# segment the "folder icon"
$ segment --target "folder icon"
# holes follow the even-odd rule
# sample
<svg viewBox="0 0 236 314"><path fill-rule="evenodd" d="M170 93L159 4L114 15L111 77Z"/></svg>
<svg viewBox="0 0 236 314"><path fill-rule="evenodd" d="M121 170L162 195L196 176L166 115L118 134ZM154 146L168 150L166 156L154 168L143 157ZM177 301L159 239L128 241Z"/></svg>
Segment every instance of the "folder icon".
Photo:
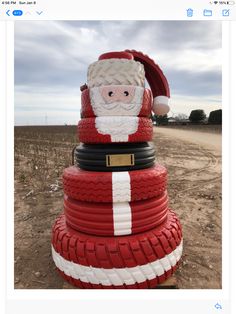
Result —
<svg viewBox="0 0 236 314"><path fill-rule="evenodd" d="M204 9L203 14L205 16L212 16L212 10L210 10Z"/></svg>

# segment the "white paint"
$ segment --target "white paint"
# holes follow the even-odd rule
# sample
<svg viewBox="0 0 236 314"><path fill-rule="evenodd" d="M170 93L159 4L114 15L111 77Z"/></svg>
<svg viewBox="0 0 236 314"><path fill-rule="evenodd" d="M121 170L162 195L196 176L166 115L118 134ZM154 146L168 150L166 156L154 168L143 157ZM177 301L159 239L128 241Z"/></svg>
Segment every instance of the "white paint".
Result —
<svg viewBox="0 0 236 314"><path fill-rule="evenodd" d="M169 98L166 96L158 96L153 99L154 104L160 104L169 105Z"/></svg>
<svg viewBox="0 0 236 314"><path fill-rule="evenodd" d="M182 254L183 246L183 240L179 245L174 251L162 258L150 263L133 267L104 269L105 268L98 268L91 266L87 266L81 265L65 259L58 253L55 250L52 245L52 256L56 266L67 275L75 279L79 279L84 282L95 284L100 284L109 286L112 285L119 286L117 285L127 284L127 285L144 282L146 280L150 280L160 276L164 274L164 272L170 270L172 266L176 265L180 259Z"/></svg>
<svg viewBox="0 0 236 314"><path fill-rule="evenodd" d="M129 172L125 171L120 171L122 172L112 172L112 201L115 202L127 202L131 201L131 185Z"/></svg>
<svg viewBox="0 0 236 314"><path fill-rule="evenodd" d="M131 208L129 202L124 202L120 203L113 203L113 218L114 236L123 235L131 234L132 232L131 227L132 229L132 221Z"/></svg>
<svg viewBox="0 0 236 314"><path fill-rule="evenodd" d="M120 235L131 234L132 222L131 208L129 204L131 200L131 192L130 177L129 172L122 171L124 172L112 172L112 190L113 212L114 235Z"/></svg>
<svg viewBox="0 0 236 314"><path fill-rule="evenodd" d="M95 116L99 117L100 116L137 116L140 112L142 106L144 89L143 87L136 86L135 89L135 93L134 97L130 103L124 103L116 101L117 102L108 103L105 101L101 94L101 88L103 87L94 87L89 89L91 103ZM111 87L115 87L112 84Z"/></svg>
<svg viewBox="0 0 236 314"><path fill-rule="evenodd" d="M103 116L101 117L96 117L95 120L95 126L97 130L100 134L106 135L110 135L111 137L111 141L114 142L128 142L129 135L133 134L137 131L138 127L139 118L137 117L130 117L124 116L126 117L119 116L113 117L109 116L105 117Z"/></svg>
<svg viewBox="0 0 236 314"><path fill-rule="evenodd" d="M165 96L158 96L154 98L153 106L152 110L155 114L160 115L164 115L168 113L170 109L169 104L169 98Z"/></svg>
<svg viewBox="0 0 236 314"><path fill-rule="evenodd" d="M145 73L143 64L137 61L133 60L123 59L118 59L113 58L107 59L97 61L89 65L88 70L87 77L87 81L89 88L97 86L112 85L127 85L140 86L144 87L145 83Z"/></svg>

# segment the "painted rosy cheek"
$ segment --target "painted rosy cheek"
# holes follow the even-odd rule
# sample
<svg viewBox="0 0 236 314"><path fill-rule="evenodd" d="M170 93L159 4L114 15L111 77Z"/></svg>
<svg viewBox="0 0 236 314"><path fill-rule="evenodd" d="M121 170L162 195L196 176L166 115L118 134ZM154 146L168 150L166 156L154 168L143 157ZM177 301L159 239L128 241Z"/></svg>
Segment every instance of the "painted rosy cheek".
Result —
<svg viewBox="0 0 236 314"><path fill-rule="evenodd" d="M104 88L100 88L100 93L102 97L106 104L107 103L111 103L118 100L117 97L118 96L116 90L114 88L108 87L102 87Z"/></svg>
<svg viewBox="0 0 236 314"><path fill-rule="evenodd" d="M120 92L121 101L125 103L132 103L135 93L135 88L133 87L124 87L126 88L122 88Z"/></svg>

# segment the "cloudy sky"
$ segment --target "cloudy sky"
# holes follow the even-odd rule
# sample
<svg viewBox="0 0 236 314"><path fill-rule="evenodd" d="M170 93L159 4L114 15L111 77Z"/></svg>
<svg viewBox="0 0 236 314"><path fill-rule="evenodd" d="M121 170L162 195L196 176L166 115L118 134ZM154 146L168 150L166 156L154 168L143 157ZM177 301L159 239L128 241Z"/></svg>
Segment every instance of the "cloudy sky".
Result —
<svg viewBox="0 0 236 314"><path fill-rule="evenodd" d="M80 116L80 91L79 87L85 83L88 64L97 60L98 56L104 52L128 49L135 49L146 53L157 62L169 81L172 102L170 116L182 113L189 115L192 109L204 109L207 114L211 111L221 107L221 23L212 21L118 21L52 21L15 22L15 125L66 124L77 124Z"/></svg>

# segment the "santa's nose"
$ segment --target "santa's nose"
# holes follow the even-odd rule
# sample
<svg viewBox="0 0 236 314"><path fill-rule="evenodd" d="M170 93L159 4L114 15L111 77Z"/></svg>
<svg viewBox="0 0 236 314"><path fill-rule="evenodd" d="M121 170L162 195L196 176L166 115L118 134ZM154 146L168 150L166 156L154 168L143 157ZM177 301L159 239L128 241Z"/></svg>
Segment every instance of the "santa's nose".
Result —
<svg viewBox="0 0 236 314"><path fill-rule="evenodd" d="M103 86L105 87L100 87L100 91L103 98L106 103L120 102L125 103L130 103L134 97L135 89L133 86Z"/></svg>

